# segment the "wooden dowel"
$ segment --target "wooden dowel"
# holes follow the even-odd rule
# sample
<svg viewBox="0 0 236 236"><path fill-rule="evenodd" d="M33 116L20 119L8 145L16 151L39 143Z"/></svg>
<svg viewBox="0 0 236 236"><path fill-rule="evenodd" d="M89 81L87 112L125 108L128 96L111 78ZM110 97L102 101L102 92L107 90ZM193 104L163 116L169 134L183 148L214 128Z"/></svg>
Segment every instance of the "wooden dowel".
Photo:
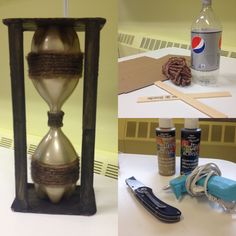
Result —
<svg viewBox="0 0 236 236"><path fill-rule="evenodd" d="M13 109L14 140L14 146L15 168L15 185L16 197L14 203L14 208L24 209L28 209L27 194L27 155L26 132L26 126L25 103L25 98L24 77L23 36L23 32L21 23L17 23L15 24L10 24L8 29L9 35L10 66L11 76L12 103Z"/></svg>
<svg viewBox="0 0 236 236"><path fill-rule="evenodd" d="M98 22L89 22L86 27L85 36L85 62L84 69L85 67L84 76L83 104L83 128L82 151L82 157L81 188L81 199L83 199L83 203L80 204L86 207L91 206L91 202L95 200L92 197L94 192L93 187L93 179L94 157L95 139L96 117L97 91L98 68L99 50L99 42L100 28ZM92 210L96 210L96 208Z"/></svg>

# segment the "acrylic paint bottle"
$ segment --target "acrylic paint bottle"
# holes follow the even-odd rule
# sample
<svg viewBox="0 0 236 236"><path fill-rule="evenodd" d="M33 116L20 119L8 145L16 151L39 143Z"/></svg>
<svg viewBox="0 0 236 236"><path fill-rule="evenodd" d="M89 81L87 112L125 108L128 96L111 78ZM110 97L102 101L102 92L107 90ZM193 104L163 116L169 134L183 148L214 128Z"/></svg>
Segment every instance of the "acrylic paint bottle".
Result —
<svg viewBox="0 0 236 236"><path fill-rule="evenodd" d="M188 174L194 170L198 165L199 154L200 146L201 134L201 130L198 126L198 119L194 118L185 119L185 121L184 127L181 131L181 166L180 170L181 174Z"/></svg>
<svg viewBox="0 0 236 236"><path fill-rule="evenodd" d="M159 128L156 128L157 153L158 161L159 174L165 176L170 176L175 174L175 154L176 146L175 129L173 125L172 119L166 119L159 119Z"/></svg>

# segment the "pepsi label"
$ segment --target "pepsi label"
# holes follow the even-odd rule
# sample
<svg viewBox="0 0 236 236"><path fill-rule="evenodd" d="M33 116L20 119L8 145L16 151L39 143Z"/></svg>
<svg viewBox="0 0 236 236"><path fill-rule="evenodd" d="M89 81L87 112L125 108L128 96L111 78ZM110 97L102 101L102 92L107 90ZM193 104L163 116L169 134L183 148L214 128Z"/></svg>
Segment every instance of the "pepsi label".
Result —
<svg viewBox="0 0 236 236"><path fill-rule="evenodd" d="M213 71L219 69L220 58L221 42L221 31L216 31L218 32L192 32L191 35L191 65L192 69L199 71Z"/></svg>

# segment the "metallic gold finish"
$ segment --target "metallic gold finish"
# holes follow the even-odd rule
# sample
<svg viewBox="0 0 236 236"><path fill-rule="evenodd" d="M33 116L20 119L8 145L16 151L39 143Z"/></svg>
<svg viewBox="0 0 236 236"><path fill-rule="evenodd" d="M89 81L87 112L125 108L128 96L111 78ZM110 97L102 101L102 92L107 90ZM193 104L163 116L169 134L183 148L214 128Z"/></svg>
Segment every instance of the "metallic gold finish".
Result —
<svg viewBox="0 0 236 236"><path fill-rule="evenodd" d="M42 140L38 146L33 156L35 159L39 160L43 163L51 165L59 165L69 163L78 158L76 152L67 137L63 133L60 128L50 128L49 132L46 135ZM66 192L68 196L72 192L75 187L75 184L71 185L59 186L48 186L36 184L35 186L38 193L40 197L45 197L45 193L53 203L59 202L62 197Z"/></svg>
<svg viewBox="0 0 236 236"><path fill-rule="evenodd" d="M34 158L39 159L44 163L47 164L56 165L60 165L72 162L73 160L77 158L77 155L71 143L61 130L60 128L54 128L52 127L40 143L34 154Z"/></svg>
<svg viewBox="0 0 236 236"><path fill-rule="evenodd" d="M51 112L56 112L60 111L62 106L67 99L71 94L75 88L78 83L79 79L70 79L60 78L57 78L53 79L39 79L41 80L36 79L32 79L32 81L34 85L38 92L41 96L47 103L49 106Z"/></svg>
<svg viewBox="0 0 236 236"><path fill-rule="evenodd" d="M59 28L55 26L52 26L44 28L39 28L35 33L32 41L31 50L32 52L39 53L47 52L54 53L61 53L65 54L70 53L81 53L78 37L76 33L72 28L68 27L63 28ZM60 111L63 104L73 91L78 83L79 77L74 76L70 78L53 78L49 79L45 78L37 79L31 78L34 85L36 89L44 100L48 103L51 112L56 112Z"/></svg>
<svg viewBox="0 0 236 236"><path fill-rule="evenodd" d="M35 33L32 42L31 51L37 53L47 52L58 54L56 53L64 54L81 53L79 42L76 32L72 28L68 27L60 28L56 26L50 26L48 27L40 27ZM68 139L63 133L60 128L51 127L49 131L39 144L32 158L46 164L54 166L58 165L67 164L73 161L78 157L72 145ZM43 77L39 79L35 79L31 77L33 83L36 89L44 100L46 101L50 108L50 112L56 113L60 111L63 104L73 91L78 83L79 79L79 76L66 77L68 78L58 77L48 79ZM39 197L43 198L47 196L52 203L58 203L63 196L69 196L75 188L76 183L59 186L48 186L35 183L35 188Z"/></svg>
<svg viewBox="0 0 236 236"><path fill-rule="evenodd" d="M31 51L34 52L39 53L44 52L65 53L79 53L81 52L78 37L75 31L70 27L63 27L65 28L54 26L47 26L49 27L44 27L38 28L34 35L32 40Z"/></svg>

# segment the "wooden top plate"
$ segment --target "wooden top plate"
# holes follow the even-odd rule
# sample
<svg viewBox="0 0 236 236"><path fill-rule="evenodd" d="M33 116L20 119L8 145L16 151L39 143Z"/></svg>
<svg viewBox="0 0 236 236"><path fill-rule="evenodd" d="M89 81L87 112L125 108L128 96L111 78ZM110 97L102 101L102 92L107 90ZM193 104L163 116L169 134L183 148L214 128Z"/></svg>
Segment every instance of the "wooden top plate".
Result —
<svg viewBox="0 0 236 236"><path fill-rule="evenodd" d="M86 25L93 23L98 24L101 30L105 23L106 23L106 19L102 18L6 18L8 19L3 19L3 23L6 25L10 26L12 24L17 24L22 25L23 29L23 31L35 31L38 27L48 25L56 25L67 26L71 26L77 31L85 31Z"/></svg>

